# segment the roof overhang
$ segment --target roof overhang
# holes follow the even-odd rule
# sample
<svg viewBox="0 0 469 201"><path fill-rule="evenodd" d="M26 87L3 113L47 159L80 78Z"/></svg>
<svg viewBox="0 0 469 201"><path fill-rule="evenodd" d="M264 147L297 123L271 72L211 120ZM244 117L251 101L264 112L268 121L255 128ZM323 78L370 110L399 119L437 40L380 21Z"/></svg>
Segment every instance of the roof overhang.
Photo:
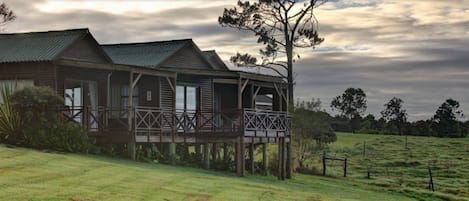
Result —
<svg viewBox="0 0 469 201"><path fill-rule="evenodd" d="M119 71L124 71L136 73L140 73L146 75L169 77L176 78L177 74L178 73L169 71L157 69L150 69L146 67L135 66L118 64L104 63L98 63L82 61L60 59L60 60L55 61L54 64L59 65L76 67L94 69L102 70Z"/></svg>

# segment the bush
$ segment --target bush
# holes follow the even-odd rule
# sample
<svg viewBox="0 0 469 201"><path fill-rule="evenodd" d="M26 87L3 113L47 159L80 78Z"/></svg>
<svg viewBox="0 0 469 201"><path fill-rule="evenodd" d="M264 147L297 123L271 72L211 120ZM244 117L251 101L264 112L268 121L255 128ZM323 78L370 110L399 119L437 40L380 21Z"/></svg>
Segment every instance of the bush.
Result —
<svg viewBox="0 0 469 201"><path fill-rule="evenodd" d="M25 144L33 148L46 149L57 150L55 151L72 152L87 153L91 147L91 143L88 137L87 132L84 128L77 124L73 123L55 123L48 125L44 125L38 128L30 127L25 129L24 132Z"/></svg>
<svg viewBox="0 0 469 201"><path fill-rule="evenodd" d="M91 142L87 135L87 131L80 125L73 123L66 123L62 122L57 107L63 105L63 99L54 92L51 88L45 87L27 87L12 94L10 90L3 90L4 96L4 102L0 107L0 134L3 139L8 138L6 142L28 147L53 150L67 152L79 152L83 153L88 151L91 147Z"/></svg>
<svg viewBox="0 0 469 201"><path fill-rule="evenodd" d="M16 111L20 114L23 119L24 123L29 126L40 126L44 124L50 123L54 123L59 121L59 112L57 112L57 107L62 106L64 102L62 97L58 96L51 88L47 87L26 87L23 89L15 92L11 97L10 101Z"/></svg>
<svg viewBox="0 0 469 201"><path fill-rule="evenodd" d="M16 111L11 103L10 99L14 89L6 86L3 87L1 96L3 101L0 105L0 142L12 143L16 142L20 135L22 127L23 122L20 114Z"/></svg>

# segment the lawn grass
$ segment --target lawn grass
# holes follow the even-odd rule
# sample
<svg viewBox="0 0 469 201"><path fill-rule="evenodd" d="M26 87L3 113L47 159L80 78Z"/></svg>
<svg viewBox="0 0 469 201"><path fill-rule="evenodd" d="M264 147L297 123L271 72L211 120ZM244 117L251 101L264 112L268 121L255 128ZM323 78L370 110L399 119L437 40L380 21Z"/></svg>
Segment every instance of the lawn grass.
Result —
<svg viewBox="0 0 469 201"><path fill-rule="evenodd" d="M348 158L348 175L345 180L366 184L379 186L399 192L425 200L429 199L438 200L469 200L469 138L455 139L442 138L409 136L408 139L407 149L405 146L405 137L401 136L381 135L338 133L338 141L330 145L326 155L344 158ZM338 162L330 162L327 169L328 175L338 178L342 176L343 167L343 163ZM319 156L307 162L310 167L322 170L322 164ZM432 170L435 190L434 194L428 190L429 175L428 170L429 166ZM368 169L371 174L371 179L366 178ZM365 145L365 154L363 151Z"/></svg>
<svg viewBox="0 0 469 201"><path fill-rule="evenodd" d="M0 200L14 201L19 200L45 200L49 201L62 200L84 201L99 200L117 201L122 200L306 200L317 201L321 200L374 201L415 200L400 193L388 191L384 188L353 181L333 178L302 175L295 175L294 180L280 181L273 177L265 176L249 176L240 178L231 173L210 171L200 169L134 162L128 160L86 155L47 153L21 148L10 148L0 145Z"/></svg>

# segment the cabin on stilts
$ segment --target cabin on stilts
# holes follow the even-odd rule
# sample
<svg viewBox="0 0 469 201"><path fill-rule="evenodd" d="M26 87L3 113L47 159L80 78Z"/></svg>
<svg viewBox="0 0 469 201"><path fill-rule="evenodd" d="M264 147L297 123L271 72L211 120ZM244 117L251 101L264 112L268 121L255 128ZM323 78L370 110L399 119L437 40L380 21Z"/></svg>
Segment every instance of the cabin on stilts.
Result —
<svg viewBox="0 0 469 201"><path fill-rule="evenodd" d="M290 178L291 168L287 161L291 161L290 138L290 118L288 114L287 86L283 79L275 76L230 70L214 51L201 51L191 39L137 43L115 44L100 45L87 29L40 32L0 34L0 85L16 83L20 86L49 86L65 99L64 109L69 120L83 125L89 132L89 136L94 137L98 143L108 143L125 144L130 158L135 159L135 151L138 146L153 144L166 146L171 154L176 154L176 145L182 144L193 147L202 154L204 167L210 168L210 163L220 156L214 153L223 150L223 158L235 161L237 175L243 176L246 170L254 172L255 148L262 148L262 167L267 168L267 144L278 144L278 179ZM228 151L229 147L234 150L234 154Z"/></svg>

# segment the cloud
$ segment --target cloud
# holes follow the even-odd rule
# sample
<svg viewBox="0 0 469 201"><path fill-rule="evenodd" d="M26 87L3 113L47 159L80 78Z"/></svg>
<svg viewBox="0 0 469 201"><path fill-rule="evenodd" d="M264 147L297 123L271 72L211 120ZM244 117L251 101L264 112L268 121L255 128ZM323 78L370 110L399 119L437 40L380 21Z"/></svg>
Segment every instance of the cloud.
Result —
<svg viewBox="0 0 469 201"><path fill-rule="evenodd" d="M429 118L446 98L453 98L460 101L462 109L469 114L469 96L467 92L469 69L469 1L462 0L421 0L417 1L395 0L341 0L328 2L316 10L317 17L320 23L320 34L327 40L315 49L304 49L296 51L301 54L301 59L295 63L296 85L296 97L301 99L320 98L327 109L332 98L340 94L348 87L362 87L368 95L368 111L378 116L385 102L395 96L403 99L411 120ZM30 31L38 31L84 27L88 27L100 43L118 43L193 38L202 49L215 49L225 61L237 52L249 52L256 54L260 47L256 42L256 37L250 33L219 26L217 19L225 7L233 7L237 1L170 1L116 1L21 1L7 0L6 3L18 14L18 19L6 27L7 32Z"/></svg>

